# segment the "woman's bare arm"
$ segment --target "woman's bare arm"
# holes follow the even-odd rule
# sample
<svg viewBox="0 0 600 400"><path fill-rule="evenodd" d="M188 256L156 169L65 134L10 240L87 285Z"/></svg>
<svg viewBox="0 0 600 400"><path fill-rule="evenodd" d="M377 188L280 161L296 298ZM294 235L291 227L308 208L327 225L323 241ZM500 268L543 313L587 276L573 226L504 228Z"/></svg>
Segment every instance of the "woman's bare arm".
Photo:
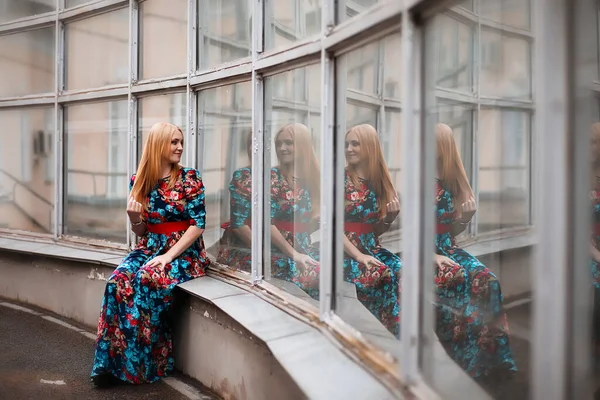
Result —
<svg viewBox="0 0 600 400"><path fill-rule="evenodd" d="M236 228L232 228L233 233L246 245L251 248L252 240L252 232L250 227L246 225Z"/></svg>

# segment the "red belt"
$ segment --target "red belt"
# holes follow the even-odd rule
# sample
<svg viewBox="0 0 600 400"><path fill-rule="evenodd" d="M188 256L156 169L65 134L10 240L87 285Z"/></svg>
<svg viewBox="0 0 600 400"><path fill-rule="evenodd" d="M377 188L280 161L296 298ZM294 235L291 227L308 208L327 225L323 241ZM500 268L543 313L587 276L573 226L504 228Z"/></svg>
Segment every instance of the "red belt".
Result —
<svg viewBox="0 0 600 400"><path fill-rule="evenodd" d="M593 232L595 235L596 236L600 236L600 222L595 222L597 223L592 224Z"/></svg>
<svg viewBox="0 0 600 400"><path fill-rule="evenodd" d="M451 224L437 224L436 231L437 234L444 234L451 233Z"/></svg>
<svg viewBox="0 0 600 400"><path fill-rule="evenodd" d="M305 223L301 223L293 221L278 220L272 219L271 223L279 229L284 231L295 232L309 232L310 228L309 224ZM231 227L230 220L221 225L221 229L227 229ZM246 219L245 225L251 226L251 219Z"/></svg>
<svg viewBox="0 0 600 400"><path fill-rule="evenodd" d="M159 234L168 234L187 230L191 225L190 221L178 221L176 222L168 222L156 224L147 224L147 230L152 233Z"/></svg>
<svg viewBox="0 0 600 400"><path fill-rule="evenodd" d="M362 234L366 234L374 232L375 224L364 223L354 222L345 222L344 225L344 230L348 232L352 232Z"/></svg>
<svg viewBox="0 0 600 400"><path fill-rule="evenodd" d="M309 224L292 221L282 220L278 220L272 219L271 224L275 226L280 230L291 232L309 232L310 228Z"/></svg>
<svg viewBox="0 0 600 400"><path fill-rule="evenodd" d="M227 221L220 225L222 229L227 229L231 227L231 222L229 221ZM244 224L250 227L251 227L251 219L249 218L245 220Z"/></svg>

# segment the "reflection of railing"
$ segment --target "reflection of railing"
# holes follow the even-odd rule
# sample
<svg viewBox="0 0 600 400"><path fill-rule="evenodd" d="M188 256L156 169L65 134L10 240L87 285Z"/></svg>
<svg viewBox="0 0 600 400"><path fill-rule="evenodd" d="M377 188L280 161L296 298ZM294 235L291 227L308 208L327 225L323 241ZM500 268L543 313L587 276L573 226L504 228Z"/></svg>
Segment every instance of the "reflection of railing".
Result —
<svg viewBox="0 0 600 400"><path fill-rule="evenodd" d="M66 174L77 174L84 175L92 177L92 187L93 197L98 197L97 180L98 177L106 178L110 178L123 177L127 178L127 172L106 172L98 171L98 172L82 170L74 169L68 169ZM108 183L107 185L107 189L104 197L108 197L109 192ZM125 195L121 197L126 197Z"/></svg>
<svg viewBox="0 0 600 400"><path fill-rule="evenodd" d="M13 181L13 185L12 192L13 195L12 200L13 205L22 213L33 223L45 232L50 232L49 228L52 224L52 220L53 204L45 198L33 190L23 183L17 178L8 172L0 168L0 173L1 173ZM16 190L17 186L22 188L31 195L50 207L48 220L48 224L45 226L38 222L33 215L32 215L18 204L22 203L17 201L16 196L17 191Z"/></svg>

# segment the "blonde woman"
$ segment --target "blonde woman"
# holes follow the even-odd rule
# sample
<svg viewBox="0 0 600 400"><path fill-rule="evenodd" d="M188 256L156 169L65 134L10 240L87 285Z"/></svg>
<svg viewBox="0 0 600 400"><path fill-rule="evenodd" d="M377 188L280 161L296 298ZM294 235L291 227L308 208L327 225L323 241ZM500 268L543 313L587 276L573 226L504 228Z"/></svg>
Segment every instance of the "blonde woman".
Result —
<svg viewBox="0 0 600 400"><path fill-rule="evenodd" d="M309 130L304 124L294 123L285 126L279 130L275 137L275 146L278 163L271 171L271 239L272 243L271 262L271 272L273 277L291 282L302 289L313 298L318 300L318 283L319 273L318 250L312 243L310 236L317 228L316 222L319 216L320 188L320 168L313 148Z"/></svg>
<svg viewBox="0 0 600 400"><path fill-rule="evenodd" d="M345 140L346 167L345 186L344 248L346 255L344 262L344 279L355 284L358 298L369 311L393 334L398 338L400 333L398 296L402 263L399 257L381 246L378 236L387 231L399 214L400 204L385 162L376 130L370 125L365 124L353 127L346 133Z"/></svg>
<svg viewBox="0 0 600 400"><path fill-rule="evenodd" d="M151 128L137 172L130 180L131 195L127 207L127 212L133 232L140 238L135 249L126 256L107 281L99 320L94 363L91 375L92 382L97 386L106 386L123 381L136 384L156 381L170 373L174 366L171 335L166 316L171 307L173 289L178 284L205 274L205 269L209 264L202 238L205 226L204 186L197 170L180 166L184 138L180 128L168 123L157 123Z"/></svg>
<svg viewBox="0 0 600 400"><path fill-rule="evenodd" d="M474 378L497 377L496 372L512 374L516 369L509 342L508 322L504 311L500 284L496 276L476 258L456 245L456 236L465 230L476 211L474 196L468 181L463 164L450 127L444 124L438 124L435 129L437 152L436 205L437 225L437 232L435 241L437 257L436 291L438 300L437 333L446 350L461 367Z"/></svg>

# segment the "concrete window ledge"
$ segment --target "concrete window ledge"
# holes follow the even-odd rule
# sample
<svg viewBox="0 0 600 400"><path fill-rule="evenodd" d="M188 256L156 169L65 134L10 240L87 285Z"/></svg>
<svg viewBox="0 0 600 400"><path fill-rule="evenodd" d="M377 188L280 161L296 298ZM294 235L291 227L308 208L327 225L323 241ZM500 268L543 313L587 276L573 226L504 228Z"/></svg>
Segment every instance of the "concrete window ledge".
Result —
<svg viewBox="0 0 600 400"><path fill-rule="evenodd" d="M324 399L369 398L378 399L399 398L398 389L391 391L378 379L340 349L339 344L311 325L297 318L258 296L249 288L234 285L220 279L206 276L179 285L176 295L175 344L176 361L178 369L201 382L226 398L297 398ZM98 317L99 305L106 279L126 253L101 250L47 240L25 240L19 237L0 237L0 273L5 279L0 284L0 296L34 304L83 323L94 328ZM344 321L360 331L359 335L397 360L401 359L400 344L358 301L354 284L343 284L338 314ZM487 397L447 355L439 342L434 342L433 354L436 362L435 386L454 393L469 393L478 399ZM273 285L291 294L303 294L304 300L317 306L316 302L288 282L274 280ZM459 392L455 390L459 384L463 386Z"/></svg>
<svg viewBox="0 0 600 400"><path fill-rule="evenodd" d="M387 399L398 398L398 393L392 393L382 383L343 352L336 343L308 324L296 318L248 291L220 280L206 276L181 284L176 294L175 337L175 355L178 369L199 381L227 399L304 399L345 399L350 398L371 399ZM0 237L0 296L41 307L95 328L106 279L125 253L99 251L95 249L84 249L48 240L27 240L15 237Z"/></svg>

